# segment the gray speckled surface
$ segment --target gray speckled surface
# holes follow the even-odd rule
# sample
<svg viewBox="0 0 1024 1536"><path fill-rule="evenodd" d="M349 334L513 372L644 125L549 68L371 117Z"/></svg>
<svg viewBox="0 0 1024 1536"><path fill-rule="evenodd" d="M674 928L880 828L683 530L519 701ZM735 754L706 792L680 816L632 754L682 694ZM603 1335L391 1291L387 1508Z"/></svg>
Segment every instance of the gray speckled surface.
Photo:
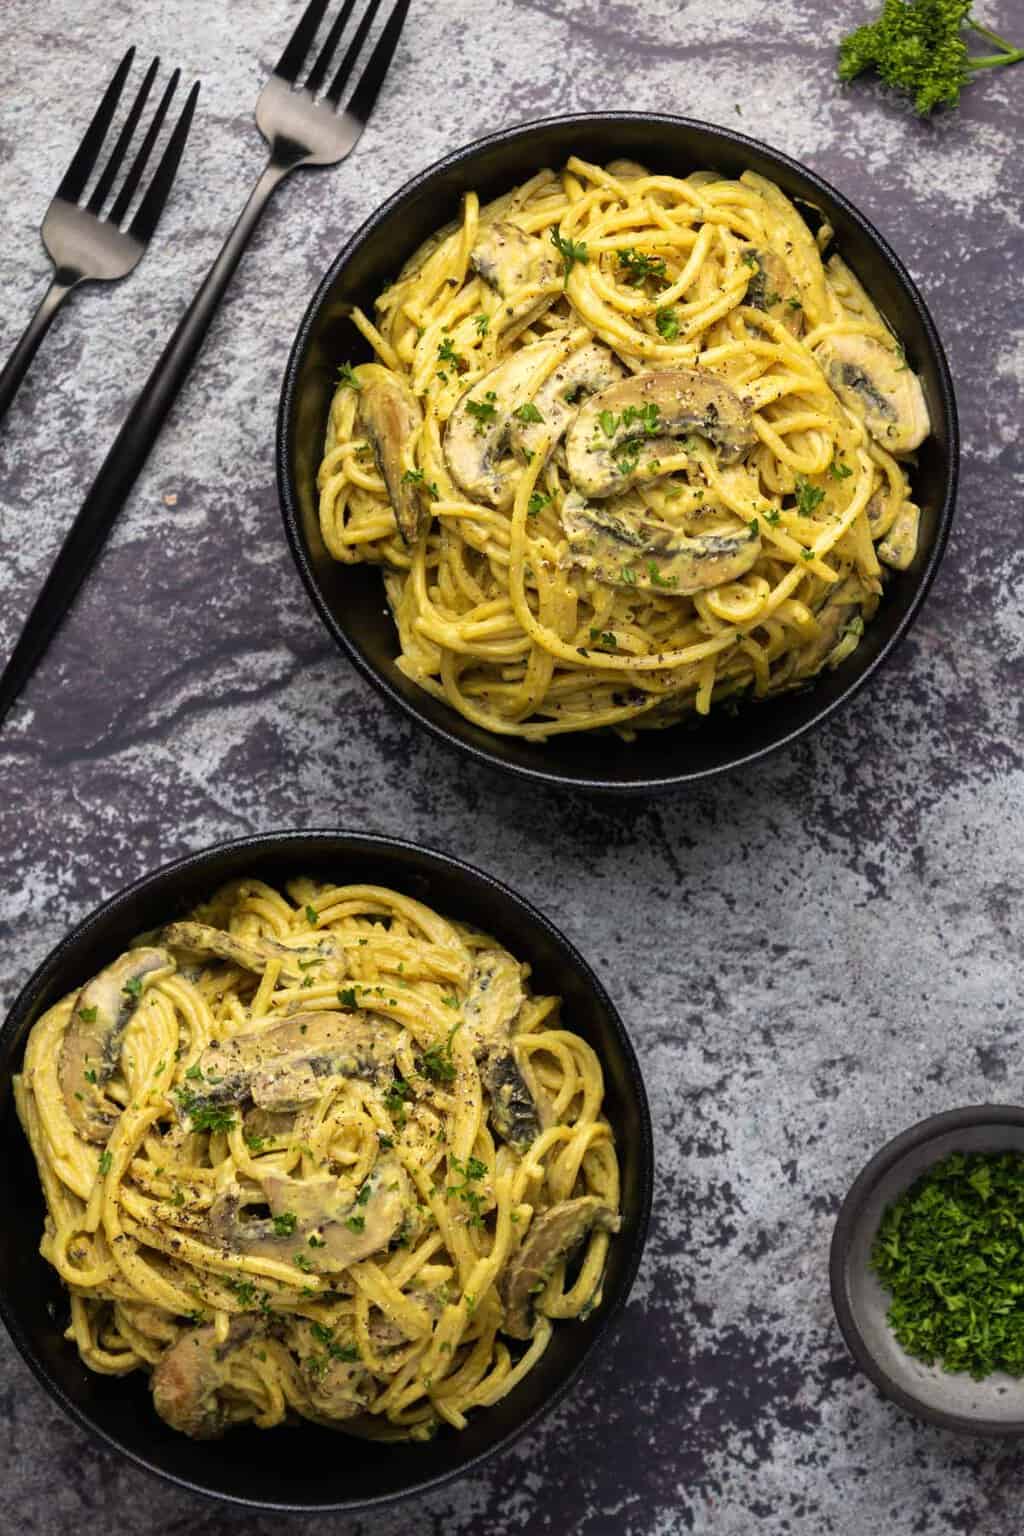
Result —
<svg viewBox="0 0 1024 1536"><path fill-rule="evenodd" d="M655 1225L638 1287L608 1355L541 1430L483 1472L420 1503L354 1522L253 1519L178 1493L98 1450L52 1406L5 1339L1 1341L2 1503L23 1533L227 1533L539 1531L862 1536L867 1529L999 1536L1019 1524L1020 1452L947 1435L904 1418L854 1372L834 1325L827 1289L827 1247L837 1202L868 1154L915 1117L963 1102L1019 1098L1024 773L1019 698L1024 671L1018 434L1024 355L1018 292L1024 222L1019 170L1024 70L999 72L971 88L959 112L923 125L868 86L842 93L833 83L833 38L868 10L865 0L820 7L803 0L528 0L489 4L415 3L396 67L356 158L340 170L294 180L263 227L100 565L2 742L0 1000L6 1003L67 926L107 893L171 856L224 836L282 825L364 824L429 842L492 868L550 913L595 963L634 1031L651 1090L660 1168ZM280 533L271 451L278 386L289 341L317 278L345 235L411 172L482 131L555 110L608 106L685 110L770 140L837 184L880 226L918 278L951 354L966 442L959 526L925 614L883 678L809 743L688 797L652 805L586 803L507 783L452 756L388 711L327 641L301 589ZM5 649L153 353L213 257L262 156L251 105L297 9L278 0L5 0L0 11L0 338L9 346L48 272L35 230L110 65L131 40L200 74L205 86L178 193L143 268L121 287L83 292L58 323L0 437L0 644ZM1022 0L986 0L988 20L1024 32Z"/></svg>

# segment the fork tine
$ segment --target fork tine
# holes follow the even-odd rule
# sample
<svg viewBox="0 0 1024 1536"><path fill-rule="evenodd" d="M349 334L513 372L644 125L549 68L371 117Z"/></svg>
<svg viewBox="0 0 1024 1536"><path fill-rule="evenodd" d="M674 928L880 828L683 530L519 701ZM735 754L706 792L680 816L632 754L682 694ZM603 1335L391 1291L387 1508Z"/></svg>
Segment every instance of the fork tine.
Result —
<svg viewBox="0 0 1024 1536"><path fill-rule="evenodd" d="M124 184L110 215L110 221L116 225L120 225L125 216L161 130L166 115L180 79L180 69L176 69L172 74L164 91L142 145L129 171Z"/></svg>
<svg viewBox="0 0 1024 1536"><path fill-rule="evenodd" d="M346 0L321 49L313 68L305 82L304 88L312 95L316 95L322 84L334 54L354 6L355 0Z"/></svg>
<svg viewBox="0 0 1024 1536"><path fill-rule="evenodd" d="M143 111L159 67L159 58L154 58L138 92L135 101L119 135L113 151L92 195L87 205L88 211L98 215L112 186Z"/></svg>
<svg viewBox="0 0 1024 1536"><path fill-rule="evenodd" d="M381 0L371 0L327 94L327 99L336 107L342 92L361 51L380 5Z"/></svg>
<svg viewBox="0 0 1024 1536"><path fill-rule="evenodd" d="M409 9L410 0L398 0L370 58L357 87L346 109L365 125L372 111L393 56ZM329 99L336 105L340 96L340 86L337 95L333 84Z"/></svg>
<svg viewBox="0 0 1024 1536"><path fill-rule="evenodd" d="M129 233L144 245L152 236L172 187L189 132L200 87L198 80L193 84L179 119L141 204L129 228Z"/></svg>
<svg viewBox="0 0 1024 1536"><path fill-rule="evenodd" d="M311 0L294 31L273 73L294 85L327 7L328 0Z"/></svg>
<svg viewBox="0 0 1024 1536"><path fill-rule="evenodd" d="M57 197L76 204L94 167L135 55L135 48L130 46L113 77L58 189Z"/></svg>

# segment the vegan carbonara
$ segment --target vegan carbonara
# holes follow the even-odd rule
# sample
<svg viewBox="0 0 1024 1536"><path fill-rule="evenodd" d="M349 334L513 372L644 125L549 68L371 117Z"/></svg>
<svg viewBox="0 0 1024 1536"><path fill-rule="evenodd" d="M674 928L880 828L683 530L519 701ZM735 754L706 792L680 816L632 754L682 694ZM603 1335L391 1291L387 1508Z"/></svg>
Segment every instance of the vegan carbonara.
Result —
<svg viewBox="0 0 1024 1536"><path fill-rule="evenodd" d="M776 184L750 172L730 181L705 170L677 178L623 160L602 168L573 157L560 174L547 170L485 207L467 194L460 220L428 240L376 302L376 315L352 314L377 360L343 368L331 408L319 481L322 537L338 561L380 563L399 638L398 666L416 683L485 729L533 739L609 726L628 736L744 695L762 697L800 683L851 654L879 602L886 568L903 569L914 559L919 517L907 470L931 426L921 385L869 295L837 254L826 257L832 231L812 229Z"/></svg>

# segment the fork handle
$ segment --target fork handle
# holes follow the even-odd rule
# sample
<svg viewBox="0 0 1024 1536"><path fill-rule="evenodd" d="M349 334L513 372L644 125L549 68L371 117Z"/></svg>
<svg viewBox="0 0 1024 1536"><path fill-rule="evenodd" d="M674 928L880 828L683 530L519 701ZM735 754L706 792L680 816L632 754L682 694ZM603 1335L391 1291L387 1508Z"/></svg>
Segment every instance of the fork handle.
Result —
<svg viewBox="0 0 1024 1536"><path fill-rule="evenodd" d="M166 346L124 422L79 511L34 604L0 681L0 726L41 659L92 566L137 477L202 344L220 302L248 242L273 191L298 161L282 164L272 159L255 185L245 207L203 283Z"/></svg>
<svg viewBox="0 0 1024 1536"><path fill-rule="evenodd" d="M0 421L13 400L46 333L57 311L79 279L67 283L55 276L0 375Z"/></svg>

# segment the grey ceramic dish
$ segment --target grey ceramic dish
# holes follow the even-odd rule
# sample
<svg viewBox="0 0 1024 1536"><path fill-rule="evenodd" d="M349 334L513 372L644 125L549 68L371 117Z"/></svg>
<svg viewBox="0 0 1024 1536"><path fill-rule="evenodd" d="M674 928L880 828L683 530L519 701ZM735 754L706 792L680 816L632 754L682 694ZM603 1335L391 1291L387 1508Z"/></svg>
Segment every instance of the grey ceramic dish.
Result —
<svg viewBox="0 0 1024 1536"><path fill-rule="evenodd" d="M1024 1436L1024 1380L998 1373L981 1381L912 1359L902 1350L886 1321L889 1299L869 1265L870 1251L884 1210L925 1171L954 1152L977 1153L1024 1152L1024 1108L982 1104L944 1112L915 1124L882 1148L859 1175L841 1207L832 1242L830 1267L832 1298L841 1331L857 1363L883 1393L912 1414L943 1427L977 1435Z"/></svg>

